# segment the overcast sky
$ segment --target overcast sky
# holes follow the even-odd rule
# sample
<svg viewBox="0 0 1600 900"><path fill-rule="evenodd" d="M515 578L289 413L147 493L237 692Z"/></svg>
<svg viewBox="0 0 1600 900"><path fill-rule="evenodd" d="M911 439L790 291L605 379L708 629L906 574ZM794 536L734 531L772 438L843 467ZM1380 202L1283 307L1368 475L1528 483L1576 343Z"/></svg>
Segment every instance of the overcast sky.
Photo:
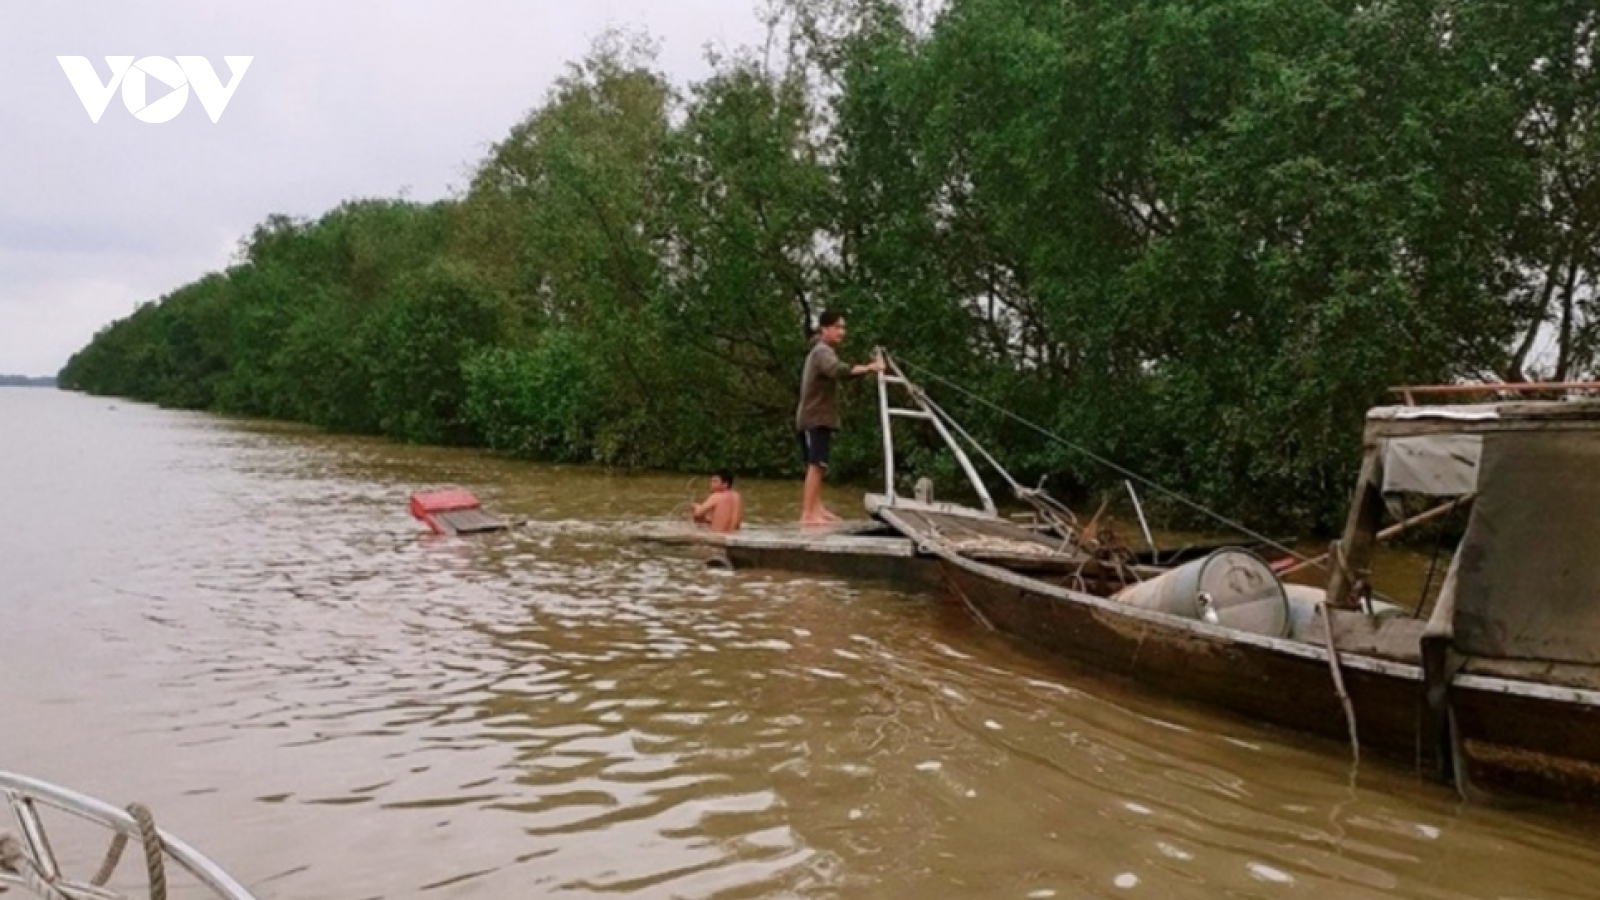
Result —
<svg viewBox="0 0 1600 900"><path fill-rule="evenodd" d="M3 3L0 12L0 373L53 375L99 328L142 303L228 263L242 235L272 212L314 217L346 198L407 195L421 201L449 196L464 184L471 167L524 113L541 102L552 82L609 25L647 31L659 40L661 66L679 83L705 75L704 50L760 43L759 0L535 0L487 2L310 2L232 3L168 0L92 4ZM223 55L255 57L218 122L213 124L193 92L179 116L161 125L136 120L118 91L95 125L55 57L88 56L103 82L111 74L104 56L206 56L224 84L230 77ZM147 103L157 101L166 89L150 79Z"/></svg>

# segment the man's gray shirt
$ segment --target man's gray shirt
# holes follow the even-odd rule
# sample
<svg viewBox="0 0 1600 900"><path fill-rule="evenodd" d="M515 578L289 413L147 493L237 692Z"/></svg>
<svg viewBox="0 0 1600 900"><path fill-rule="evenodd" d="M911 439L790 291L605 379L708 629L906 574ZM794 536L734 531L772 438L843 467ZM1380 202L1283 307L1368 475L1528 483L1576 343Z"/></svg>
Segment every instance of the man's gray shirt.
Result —
<svg viewBox="0 0 1600 900"><path fill-rule="evenodd" d="M796 419L797 429L802 431L819 427L837 430L840 426L837 404L838 382L850 374L850 367L840 361L834 349L823 340L817 339L807 357L803 371L799 405Z"/></svg>

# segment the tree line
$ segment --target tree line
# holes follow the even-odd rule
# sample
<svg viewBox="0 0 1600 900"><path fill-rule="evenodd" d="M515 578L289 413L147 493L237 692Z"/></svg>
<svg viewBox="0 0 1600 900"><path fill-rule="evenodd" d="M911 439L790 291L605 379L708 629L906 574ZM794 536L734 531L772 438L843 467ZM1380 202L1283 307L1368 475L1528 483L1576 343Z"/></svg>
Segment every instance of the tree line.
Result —
<svg viewBox="0 0 1600 900"><path fill-rule="evenodd" d="M1600 269L1600 80L1595 71L1597 7L1574 0L1031 0L795 0L774 7L767 44L717 57L704 80L677 86L657 68L648 38L608 33L476 164L469 186L448 201L352 200L313 221L272 216L243 240L235 261L105 327L60 373L63 386L186 407L288 419L415 442L470 444L537 459L775 474L799 471L790 427L809 320L827 306L845 309L857 355L877 343L1007 410L1222 510L1262 522L1325 530L1338 520L1353 476L1364 411L1400 383L1590 377L1600 360L1595 278ZM934 389L937 397L1019 472L1080 493L1115 482L1115 474L985 404ZM859 395L836 448L836 473L864 478L880 466L873 402ZM900 469L910 479L944 464L913 442Z"/></svg>

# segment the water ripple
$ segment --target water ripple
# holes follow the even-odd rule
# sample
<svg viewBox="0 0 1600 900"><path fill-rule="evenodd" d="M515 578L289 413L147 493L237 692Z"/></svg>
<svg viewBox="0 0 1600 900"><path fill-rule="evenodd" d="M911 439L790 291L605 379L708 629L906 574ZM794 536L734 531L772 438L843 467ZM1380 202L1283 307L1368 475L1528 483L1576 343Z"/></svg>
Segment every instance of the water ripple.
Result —
<svg viewBox="0 0 1600 900"><path fill-rule="evenodd" d="M622 525L681 505L685 480L530 466L458 451L412 448L123 405L113 417L88 397L0 394L0 414L21 425L0 435L0 489L37 515L19 538L0 547L3 764L122 802L138 798L268 898L567 896L712 897L1405 897L1590 896L1600 868L1594 820L1556 810L1511 814L1470 807L1390 766L1370 764L1353 778L1340 748L1225 719L1072 670L975 627L962 612L913 595L829 579L708 571L697 556L629 542ZM403 513L410 490L453 482L529 526L468 541L425 536ZM792 516L794 486L751 484L745 491L753 515Z"/></svg>

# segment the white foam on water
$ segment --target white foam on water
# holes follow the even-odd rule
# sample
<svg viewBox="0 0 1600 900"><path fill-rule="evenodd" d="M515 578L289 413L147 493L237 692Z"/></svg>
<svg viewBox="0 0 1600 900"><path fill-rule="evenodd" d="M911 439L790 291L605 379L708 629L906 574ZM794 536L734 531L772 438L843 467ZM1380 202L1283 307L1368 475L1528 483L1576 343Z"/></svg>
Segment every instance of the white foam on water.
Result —
<svg viewBox="0 0 1600 900"><path fill-rule="evenodd" d="M1131 889L1139 884L1139 877L1133 873L1121 873L1113 881L1114 886L1120 889Z"/></svg>
<svg viewBox="0 0 1600 900"><path fill-rule="evenodd" d="M1024 679L1024 683L1029 686L1048 690L1069 696L1079 696L1082 692L1074 688L1052 682L1035 679Z"/></svg>
<svg viewBox="0 0 1600 900"><path fill-rule="evenodd" d="M1169 858L1182 861L1188 861L1194 859L1194 855L1190 852L1171 844L1163 842L1158 842L1156 846L1161 853Z"/></svg>
<svg viewBox="0 0 1600 900"><path fill-rule="evenodd" d="M955 659L964 660L973 660L971 655L957 650L943 643L935 643L932 648L941 654Z"/></svg>
<svg viewBox="0 0 1600 900"><path fill-rule="evenodd" d="M1193 730L1182 725L1151 717L1141 717L1145 722L1158 727L1182 733L1189 733Z"/></svg>
<svg viewBox="0 0 1600 900"><path fill-rule="evenodd" d="M1261 863L1252 862L1247 864L1247 868L1252 876L1260 881L1281 884L1289 884L1294 883L1294 878L1287 873L1275 868Z"/></svg>

